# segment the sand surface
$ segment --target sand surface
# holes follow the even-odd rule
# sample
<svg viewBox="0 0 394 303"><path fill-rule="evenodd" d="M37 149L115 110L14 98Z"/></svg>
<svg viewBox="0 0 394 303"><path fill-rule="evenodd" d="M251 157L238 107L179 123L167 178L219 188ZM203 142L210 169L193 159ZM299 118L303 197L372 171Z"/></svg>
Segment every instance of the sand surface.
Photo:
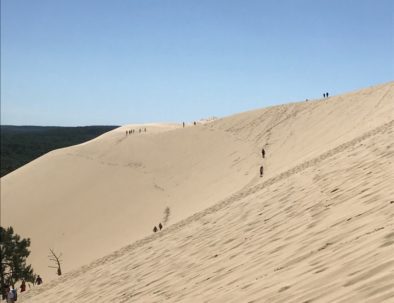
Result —
<svg viewBox="0 0 394 303"><path fill-rule="evenodd" d="M47 253L49 246L63 252L66 275L30 290L17 301L24 302L312 302L394 302L394 296L394 86L393 82L320 101L296 103L247 112L204 124L186 127L170 124L147 125L147 133L125 136L125 129L141 126L126 126L106 134L88 143L52 152L1 179L2 225L12 225L16 231L32 240L32 262L35 269L53 279L48 270ZM160 233L152 234L152 226L163 220L164 207L171 208L169 220ZM259 178L258 169L262 163L265 168L264 178ZM266 159L261 159L262 146L267 150Z"/></svg>

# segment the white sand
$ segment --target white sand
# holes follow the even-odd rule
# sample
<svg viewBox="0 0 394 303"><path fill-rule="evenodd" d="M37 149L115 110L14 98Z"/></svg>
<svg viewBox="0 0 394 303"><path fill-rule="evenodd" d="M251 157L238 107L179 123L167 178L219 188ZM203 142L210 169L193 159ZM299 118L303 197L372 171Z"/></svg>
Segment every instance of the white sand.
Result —
<svg viewBox="0 0 394 303"><path fill-rule="evenodd" d="M251 302L376 302L393 301L394 259L394 157L394 84L390 83L321 101L290 104L244 113L198 126L147 125L147 133L124 136L125 129L133 126L122 127L85 144L52 152L1 179L2 226L12 225L18 233L32 239L32 255L30 259L36 271L47 280L54 278L48 270L47 254L50 247L63 253L65 275L30 291L18 300L22 302ZM167 205L171 211L169 223L163 231L108 254L151 233L152 227L160 221ZM260 178L257 171L262 162L265 167L265 176ZM262 160L260 152L263 145L267 149L266 159ZM88 263L107 254L104 258Z"/></svg>

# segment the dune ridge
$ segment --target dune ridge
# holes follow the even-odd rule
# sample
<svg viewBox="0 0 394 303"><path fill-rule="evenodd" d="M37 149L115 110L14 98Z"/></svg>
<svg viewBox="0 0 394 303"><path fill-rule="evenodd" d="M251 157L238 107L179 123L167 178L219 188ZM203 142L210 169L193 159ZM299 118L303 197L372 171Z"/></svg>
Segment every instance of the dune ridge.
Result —
<svg viewBox="0 0 394 303"><path fill-rule="evenodd" d="M55 233L49 234L54 244L63 242L70 257L77 258L73 267L68 267L64 276L30 291L20 299L29 302L103 302L108 299L123 302L241 302L347 302L351 300L374 302L390 301L393 295L389 286L393 272L391 231L394 215L392 199L394 193L389 184L393 183L393 164L394 86L392 82L320 101L295 103L242 113L195 126L155 124L151 130L140 136L124 136L125 130L136 125L124 126L85 144L54 152L17 171L8 178L2 178L2 198L6 199L5 212L27 204L25 198L14 193L27 180L35 186L41 181L56 187L58 182L69 180L60 175L49 181L47 173L59 166L66 170L65 176L75 175L75 180L65 183L72 191L63 192L77 200L67 206L75 210L85 198L98 200L87 205L98 207L95 219L83 210L79 223L47 220L50 212L45 213L43 226L32 231L46 232L45 225L78 231L81 239L63 238ZM170 224L160 233L151 235L149 223L158 224L167 205L171 209ZM41 190L33 200L41 211L59 191L53 190L53 195ZM322 274L323 278L308 274L314 257L327 252L328 261L318 257L319 268L314 271ZM110 221L105 218L114 209L122 209L127 216L117 215ZM146 199L144 203L126 203L129 194ZM15 220L23 230L28 230L29 225L22 222L25 216ZM111 284L121 284L114 293L102 287ZM84 239L101 235L100 241L89 241L84 247ZM258 169L262 163L265 168L264 178L259 178ZM104 219L109 230L96 229ZM132 213L143 220L134 222L128 221ZM114 199L122 201L106 203L109 192ZM266 159L261 159L261 147L267 150ZM349 243L357 243L359 250L354 252ZM356 260L361 256L368 265L358 264ZM330 271L330 261L339 269L335 272ZM348 271L346 264L353 264L354 273ZM15 205L10 205L12 195L17 199ZM80 244L79 255L72 252ZM124 188L131 180L133 189ZM268 272L258 276L256 269ZM370 285L363 282L371 279L375 282ZM37 198L47 199L40 205ZM341 253L345 256L341 259L336 256ZM157 204L158 199L166 202Z"/></svg>
<svg viewBox="0 0 394 303"><path fill-rule="evenodd" d="M242 235L232 233L237 226L235 224L232 232L226 231L226 226L213 221L219 219L218 212L227 208L243 208L243 212L247 212L251 216L261 216L260 211L267 207L273 207L270 203L260 198L264 204L262 209L254 209L257 203L249 204L250 201L244 201L252 196L256 199L256 195L261 194L261 191L290 178L296 174L317 166L321 163L345 151L349 154L349 149L360 148L364 141L382 135L384 139L390 138L394 133L394 121L391 121L333 149L315 158L295 167L258 185L242 191L219 203L180 222L173 225L159 234L155 234L126 247L104 258L98 260L73 272L66 275L58 281L53 282L38 289L32 290L26 298L27 300L31 295L32 301L25 302L36 302L34 294L45 298L47 291L49 302L58 294L63 294L62 290L74 284L92 286L96 273L102 271L114 273L107 277L100 275L101 283L105 285L118 284L125 282L130 288L121 287L119 294L112 294L113 290L103 291L99 288L88 290L84 289L80 290L75 289L75 295L69 294L64 301L60 297L58 302L66 302L72 298L78 299L82 302L100 302L98 295L122 302L158 302L162 300L172 302L197 302L201 301L224 302L238 302L247 298L249 302L303 302L314 302L315 300L329 302L348 302L348 300L368 300L368 302L391 302L394 297L392 289L392 282L394 266L394 256L390 254L389 246L394 243L388 242L382 244L387 248L385 252L385 258L381 260L381 264L365 271L365 273L355 270L355 274L350 274L347 281L343 282L337 277L332 279L337 283L331 282L330 289L324 290L327 285L323 283L316 285L316 289L308 288L304 294L297 294L296 298L291 295L282 295L282 293L289 292L294 281L285 279L278 285L269 285L277 291L273 293L264 294L264 288L257 288L255 293L248 290L238 293L239 285L235 285L222 292L219 288L204 294L203 289L209 289L210 284L209 280L219 277L229 282L226 276L215 274L205 280L201 280L200 292L192 288L199 288L192 283L185 296L181 296L176 289L172 289L171 279L165 276L167 271L155 272L154 268L165 261L159 258L170 258L171 253L166 247L169 243L177 245L173 249L178 255L182 253L182 247L188 245L183 240L190 242L198 242L208 244L212 243L212 233L209 238L200 231L198 236L194 237L194 232L200 230L194 226L190 227L194 222L201 228L209 224L212 232L212 224L218 227L217 233L223 233L215 236L215 240L221 239L226 244L235 241L241 241L231 249L238 249L237 253L242 253L241 246L247 246ZM273 273L279 272L292 264L296 264L307 258L308 255L312 256L339 245L336 241L330 240L311 245L305 256L286 258L285 265L269 269ZM136 270L147 265L151 268L151 278L145 280L154 280L146 285L147 290L139 292L133 289L134 281L126 279ZM343 245L356 241L363 237L367 237L372 234L378 234L385 230L387 234L383 238L392 239L393 221L386 220L386 222L378 222L371 226L366 233L351 240L343 241ZM336 288L332 289L335 284L343 283L344 287L349 287L361 281L370 279L376 276L381 277L376 285L367 283L368 287L361 287L350 293ZM215 252L220 253L227 245L222 245L208 253L205 251L198 256L209 263L208 259L220 258ZM147 261L142 257L136 262L134 257L138 256L137 249L148 252L154 257L151 261ZM248 289L256 281L242 282L245 278L246 274L239 279L237 284L241 284L243 289ZM210 265L202 263L193 265L201 267L194 272L204 275ZM264 224L275 217L271 216L263 220L253 221L255 225ZM179 286L186 277L192 275L184 270L185 277L179 277L175 284ZM316 274L323 273L326 269L323 263L316 267ZM394 212L392 202L386 200L386 206L391 207L390 218L394 219ZM247 270L254 271L253 265L259 267L259 262L247 265ZM355 218L362 216L365 212L361 213L342 221L349 222ZM162 279L168 284L166 291L162 290ZM235 216L236 212L232 210L229 215L220 214L224 217ZM257 275L256 280L266 278L268 274ZM246 251L250 251L257 257L259 252L253 252L250 247L246 247ZM190 250L188 254L199 254L197 250ZM390 151L392 156L394 149L391 141ZM239 262L236 269L246 264ZM143 279L136 284L144 285ZM393 175L386 183L394 180ZM387 193L394 195L394 189ZM170 266L166 265L166 270L170 271ZM256 242L252 242L247 245L256 245ZM308 295L314 297L307 300ZM153 242L155 247L149 247ZM145 269L139 269L143 274ZM335 274L340 275L340 269ZM325 276L325 282L330 281ZM238 217L237 222L242 226ZM253 297L257 301L249 300ZM330 235L335 239L336 235ZM389 189L386 184L385 190ZM335 186L330 186L334 190ZM224 232L226 236L222 238Z"/></svg>
<svg viewBox="0 0 394 303"><path fill-rule="evenodd" d="M222 208L243 198L245 198L268 186L272 185L306 169L338 153L379 133L384 133L392 130L394 124L394 120L392 120L356 138L320 155L312 160L309 160L265 181L257 185L243 189L225 199L202 211L196 213L170 226L159 233L152 234L125 247L103 258L98 259L88 265L82 267L73 273L83 272L87 269L103 263L105 261L111 261L125 251L129 251L136 247L147 244L156 239L181 228L210 214L214 213Z"/></svg>

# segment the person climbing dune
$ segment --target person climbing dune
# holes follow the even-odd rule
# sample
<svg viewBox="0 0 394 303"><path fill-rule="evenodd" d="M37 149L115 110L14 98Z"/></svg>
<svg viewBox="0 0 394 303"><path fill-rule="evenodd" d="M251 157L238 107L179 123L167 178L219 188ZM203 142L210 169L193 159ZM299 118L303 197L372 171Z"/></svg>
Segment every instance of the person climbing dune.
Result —
<svg viewBox="0 0 394 303"><path fill-rule="evenodd" d="M38 275L35 281L36 284L39 285L43 283L43 281L41 277L39 276L41 275Z"/></svg>

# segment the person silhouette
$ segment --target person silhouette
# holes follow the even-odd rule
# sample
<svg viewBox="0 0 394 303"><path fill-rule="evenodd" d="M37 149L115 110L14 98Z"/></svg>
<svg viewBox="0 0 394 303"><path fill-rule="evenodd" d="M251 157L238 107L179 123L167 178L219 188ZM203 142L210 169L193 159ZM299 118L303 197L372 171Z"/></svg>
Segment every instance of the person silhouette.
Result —
<svg viewBox="0 0 394 303"><path fill-rule="evenodd" d="M39 285L43 283L43 281L41 277L39 276L41 275L38 275L35 282L36 282L37 285Z"/></svg>
<svg viewBox="0 0 394 303"><path fill-rule="evenodd" d="M260 177L264 176L263 175L263 170L264 170L263 166L260 166Z"/></svg>
<svg viewBox="0 0 394 303"><path fill-rule="evenodd" d="M22 292L26 291L26 284L25 280L22 280L22 282L20 286L20 290L21 288L20 292Z"/></svg>

